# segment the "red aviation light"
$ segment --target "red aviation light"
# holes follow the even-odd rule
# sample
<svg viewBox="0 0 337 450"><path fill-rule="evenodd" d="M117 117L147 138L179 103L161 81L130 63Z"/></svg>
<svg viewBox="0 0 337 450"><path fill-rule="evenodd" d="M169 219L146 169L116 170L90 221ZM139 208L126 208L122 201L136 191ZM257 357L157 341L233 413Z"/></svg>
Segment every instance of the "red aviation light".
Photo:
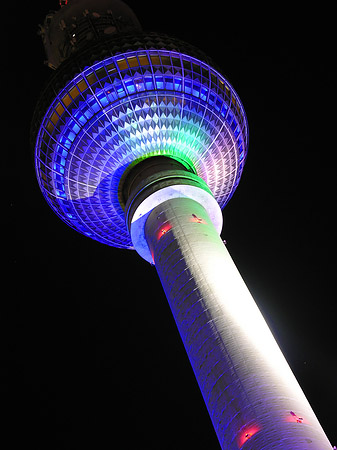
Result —
<svg viewBox="0 0 337 450"><path fill-rule="evenodd" d="M309 422L304 418L302 417L297 415L295 412L291 411L290 411L288 415L286 416L285 420L286 422L295 423L302 423L306 424Z"/></svg>
<svg viewBox="0 0 337 450"><path fill-rule="evenodd" d="M166 224L160 227L157 233L157 241L159 241L172 227L170 223L166 223Z"/></svg>
<svg viewBox="0 0 337 450"><path fill-rule="evenodd" d="M254 424L243 428L245 429L243 429L240 433L238 439L238 446L240 450L248 440L261 430L261 427L258 425Z"/></svg>
<svg viewBox="0 0 337 450"><path fill-rule="evenodd" d="M199 217L194 214L192 214L192 218L189 220L192 222L206 224L208 223L203 219Z"/></svg>

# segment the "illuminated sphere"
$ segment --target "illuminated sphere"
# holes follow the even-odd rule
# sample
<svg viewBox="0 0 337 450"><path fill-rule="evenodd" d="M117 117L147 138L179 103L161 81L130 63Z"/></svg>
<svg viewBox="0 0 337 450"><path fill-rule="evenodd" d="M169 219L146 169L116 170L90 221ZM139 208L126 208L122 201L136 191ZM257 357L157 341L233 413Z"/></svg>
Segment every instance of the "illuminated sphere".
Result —
<svg viewBox="0 0 337 450"><path fill-rule="evenodd" d="M113 36L81 49L69 57L58 67L41 96L34 118L32 132L37 179L46 200L59 217L74 229L102 243L121 248L133 248L126 224L121 188L128 171L141 160L158 155L174 158L205 181L221 208L230 200L239 182L247 154L248 140L248 124L241 101L231 85L204 54L190 45L165 35L138 32Z"/></svg>

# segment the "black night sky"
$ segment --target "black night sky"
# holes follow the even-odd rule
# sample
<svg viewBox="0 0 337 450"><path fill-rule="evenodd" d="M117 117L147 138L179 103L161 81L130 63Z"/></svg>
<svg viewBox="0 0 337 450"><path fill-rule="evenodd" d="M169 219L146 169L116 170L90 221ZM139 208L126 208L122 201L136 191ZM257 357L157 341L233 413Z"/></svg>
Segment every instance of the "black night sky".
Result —
<svg viewBox="0 0 337 450"><path fill-rule="evenodd" d="M4 120L2 151L8 159L4 164L6 204L13 222L3 236L3 248L10 248L4 264L11 270L3 279L2 297L3 321L1 386L6 423L3 429L9 432L13 449L18 442L46 449L108 448L117 447L123 449L169 450L173 449L216 450L220 448L155 270L134 252L120 250L97 243L67 227L51 210L40 193L35 177L29 144L30 122L39 93L51 71L43 64L44 52L36 29L50 9L58 9L58 0L39 0L16 7L12 1L10 15L15 18L17 35L8 38L4 70L9 76L2 95L11 106ZM248 9L238 2L167 2L126 0L136 13L145 30L163 31L194 44L213 58L239 94L247 113L250 129L250 144L247 162L240 185L224 212L225 224L222 235L235 262L266 319L332 444L337 445L336 407L337 401L335 258L336 247L335 214L335 106L332 97L336 90L336 74L333 11L316 9L307 3L303 10L284 3L262 4Z"/></svg>

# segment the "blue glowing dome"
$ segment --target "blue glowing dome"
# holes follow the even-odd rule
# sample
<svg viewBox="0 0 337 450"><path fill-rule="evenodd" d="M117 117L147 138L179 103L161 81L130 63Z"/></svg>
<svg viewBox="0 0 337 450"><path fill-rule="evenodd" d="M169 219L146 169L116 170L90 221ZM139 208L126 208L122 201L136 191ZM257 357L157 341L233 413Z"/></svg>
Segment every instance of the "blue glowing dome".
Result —
<svg viewBox="0 0 337 450"><path fill-rule="evenodd" d="M78 52L61 64L42 95L36 111L32 135L34 143L36 173L40 187L49 205L68 225L87 236L106 244L122 248L133 248L126 226L121 193L121 181L137 162L155 155L163 155L177 159L206 182L222 209L233 194L239 182L247 154L248 140L248 129L246 116L240 100L233 88L220 72L214 68L209 59L193 47L174 39L154 33L115 37L101 43L97 42L88 50Z"/></svg>

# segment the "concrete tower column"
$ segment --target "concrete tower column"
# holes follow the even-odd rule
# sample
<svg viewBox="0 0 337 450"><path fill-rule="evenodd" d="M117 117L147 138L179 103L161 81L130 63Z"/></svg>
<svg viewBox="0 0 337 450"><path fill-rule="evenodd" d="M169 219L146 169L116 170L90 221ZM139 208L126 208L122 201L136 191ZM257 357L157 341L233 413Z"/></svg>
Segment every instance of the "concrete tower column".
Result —
<svg viewBox="0 0 337 450"><path fill-rule="evenodd" d="M144 255L144 235L150 256L155 265L216 432L222 449L227 450L245 449L250 450L274 449L291 450L331 450L331 446L319 423L231 258L219 235L219 224L214 225L210 215L218 217L212 197L203 185L193 187L193 199L182 193L184 186L176 184L162 189L155 188L152 179L152 193L138 204L133 220L129 217L131 232L137 250ZM143 239L139 230L143 225ZM161 174L159 183L165 183Z"/></svg>

